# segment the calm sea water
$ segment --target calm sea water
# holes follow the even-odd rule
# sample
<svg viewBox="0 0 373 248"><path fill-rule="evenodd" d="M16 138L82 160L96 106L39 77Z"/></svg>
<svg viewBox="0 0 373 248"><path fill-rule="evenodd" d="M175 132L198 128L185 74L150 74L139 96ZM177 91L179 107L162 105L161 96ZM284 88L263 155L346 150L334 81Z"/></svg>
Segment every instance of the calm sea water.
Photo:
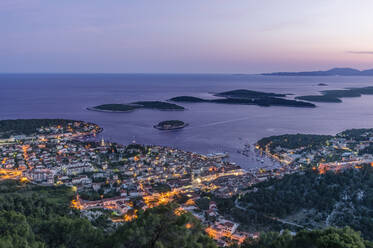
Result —
<svg viewBox="0 0 373 248"><path fill-rule="evenodd" d="M250 75L224 75L120 74L27 74L18 75L2 74L0 78L0 119L35 118L62 118L82 120L96 123L104 128L103 135L105 139L126 144L136 139L136 143L165 145L202 153L219 152L229 152L231 159L246 169L259 165L257 160L242 156L236 152L247 143L252 143L265 136L289 133L303 133L334 134L348 128L373 127L373 96L365 96L358 98L344 98L342 103L319 103L317 108L262 107L254 106L214 104L206 103L182 104L188 111L174 111L140 110L129 113L104 113L85 110L85 107L108 103L124 103L141 100L166 100L172 97L185 95L210 98L212 93L236 89L247 89L280 93L292 93L291 99L297 95L316 94L321 90L351 87L373 86L373 77L274 77ZM178 119L187 122L190 126L181 130L163 132L151 127L162 120ZM318 86L318 83L327 83L326 87Z"/></svg>

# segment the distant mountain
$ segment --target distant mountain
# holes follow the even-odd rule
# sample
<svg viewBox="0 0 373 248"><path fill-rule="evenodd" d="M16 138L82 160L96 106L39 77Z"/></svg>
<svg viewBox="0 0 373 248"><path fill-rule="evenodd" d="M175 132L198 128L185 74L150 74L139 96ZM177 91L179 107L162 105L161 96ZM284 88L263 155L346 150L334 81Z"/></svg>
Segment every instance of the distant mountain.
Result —
<svg viewBox="0 0 373 248"><path fill-rule="evenodd" d="M351 68L335 68L325 71L315 71L295 72L284 72L264 73L260 75L279 76L373 76L373 69L365 70L359 70Z"/></svg>

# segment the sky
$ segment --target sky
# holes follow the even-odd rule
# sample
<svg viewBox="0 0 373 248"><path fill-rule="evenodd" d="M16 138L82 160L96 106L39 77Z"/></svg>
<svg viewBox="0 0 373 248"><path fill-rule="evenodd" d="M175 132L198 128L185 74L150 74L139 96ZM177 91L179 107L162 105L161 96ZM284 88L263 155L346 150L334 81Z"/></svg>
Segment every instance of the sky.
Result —
<svg viewBox="0 0 373 248"><path fill-rule="evenodd" d="M0 0L0 73L24 72L119 73L256 73L278 71L296 71L326 69L333 67L354 67L360 69L373 68L373 0L194 0L38 0Z"/></svg>

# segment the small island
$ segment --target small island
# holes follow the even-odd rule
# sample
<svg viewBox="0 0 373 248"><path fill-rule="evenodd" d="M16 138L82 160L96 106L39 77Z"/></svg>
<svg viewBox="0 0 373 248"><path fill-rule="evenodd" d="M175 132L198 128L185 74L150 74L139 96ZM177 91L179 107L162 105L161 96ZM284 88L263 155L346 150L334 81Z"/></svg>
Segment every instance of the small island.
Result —
<svg viewBox="0 0 373 248"><path fill-rule="evenodd" d="M234 98L241 98L239 99L245 98L249 98L249 99L253 98L272 97L286 97L286 94L269 93L265 92L256 91L243 89L237 89L239 90L234 90L218 93L214 95L216 96Z"/></svg>
<svg viewBox="0 0 373 248"><path fill-rule="evenodd" d="M201 98L190 96L178 96L180 97L176 97L169 99L169 101L178 102L197 103L203 102L207 102L209 101Z"/></svg>
<svg viewBox="0 0 373 248"><path fill-rule="evenodd" d="M104 104L93 107L89 107L86 109L91 110L106 112L129 112L134 110L138 107L128 104Z"/></svg>
<svg viewBox="0 0 373 248"><path fill-rule="evenodd" d="M181 111L186 109L185 108L181 106L171 103L159 101L137 101L139 102L135 102L126 104L105 104L86 108L89 110L107 112L129 112L133 111L137 109L153 109L169 111L173 110L177 110Z"/></svg>
<svg viewBox="0 0 373 248"><path fill-rule="evenodd" d="M154 128L161 130L170 130L181 129L187 126L188 126L188 124L183 122L184 121L176 120L166 120L168 121L163 121L154 126Z"/></svg>

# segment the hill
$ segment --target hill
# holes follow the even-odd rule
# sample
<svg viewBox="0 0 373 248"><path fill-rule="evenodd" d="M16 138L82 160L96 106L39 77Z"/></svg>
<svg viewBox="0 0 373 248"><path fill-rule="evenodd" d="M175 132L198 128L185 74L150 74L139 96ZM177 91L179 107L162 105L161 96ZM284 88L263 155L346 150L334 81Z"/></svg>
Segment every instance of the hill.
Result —
<svg viewBox="0 0 373 248"><path fill-rule="evenodd" d="M338 173L328 172L324 174L320 174L312 170L301 173L288 175L281 179L273 179L253 186L252 190L240 199L240 206L246 208L246 210L233 210L232 212L236 219L247 225L266 225L269 229L273 225L270 221L277 220L282 223L294 223L305 228L323 228L331 226L338 227L349 226L361 232L364 238L373 241L373 234L371 231L373 227L373 167L369 165L361 169L350 169Z"/></svg>
<svg viewBox="0 0 373 248"><path fill-rule="evenodd" d="M267 233L262 235L260 239L256 240L249 241L241 246L241 248L324 248L328 247L333 248L344 248L348 247L361 248L373 248L373 243L370 242L363 239L358 232L355 231L347 227L342 229L331 228L320 230L314 230L312 231L304 230L293 235L292 236L290 232L286 231L282 233Z"/></svg>
<svg viewBox="0 0 373 248"><path fill-rule="evenodd" d="M188 213L175 214L176 205L165 205L143 211L139 209L138 218L131 222L127 222L116 227L108 223L110 215L104 212L94 221L86 219L78 210L69 207L75 193L70 187L62 186L47 187L21 183L16 181L2 181L0 185L0 247L15 248L42 248L46 247L97 248L113 247L122 248L135 248L158 247L170 248L177 247L197 247L216 248L214 241L208 237L198 219ZM111 228L107 228L108 224Z"/></svg>
<svg viewBox="0 0 373 248"><path fill-rule="evenodd" d="M284 72L264 73L260 75L273 76L373 76L373 69L365 70L359 70L352 68L334 68L329 70L323 71L313 71L293 72Z"/></svg>

